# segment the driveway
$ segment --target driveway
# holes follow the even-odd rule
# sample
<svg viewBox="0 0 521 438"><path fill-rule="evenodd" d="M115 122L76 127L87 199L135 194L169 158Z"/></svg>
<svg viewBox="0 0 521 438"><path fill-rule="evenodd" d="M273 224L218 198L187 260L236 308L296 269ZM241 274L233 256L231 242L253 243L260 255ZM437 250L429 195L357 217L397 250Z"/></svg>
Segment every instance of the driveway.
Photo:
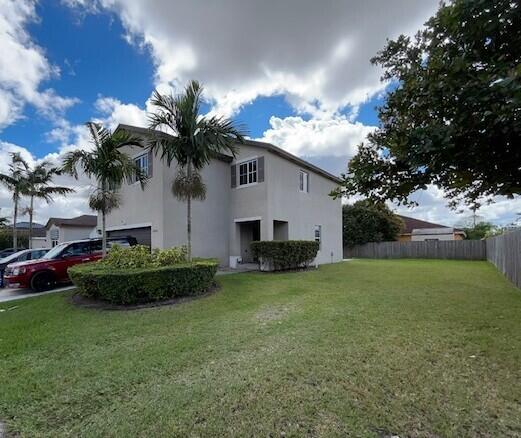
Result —
<svg viewBox="0 0 521 438"><path fill-rule="evenodd" d="M6 302L28 298L36 296L40 296L53 293L66 291L75 287L73 286L67 286L54 289L49 291L36 293L29 289L18 289L4 288L0 288L0 303Z"/></svg>

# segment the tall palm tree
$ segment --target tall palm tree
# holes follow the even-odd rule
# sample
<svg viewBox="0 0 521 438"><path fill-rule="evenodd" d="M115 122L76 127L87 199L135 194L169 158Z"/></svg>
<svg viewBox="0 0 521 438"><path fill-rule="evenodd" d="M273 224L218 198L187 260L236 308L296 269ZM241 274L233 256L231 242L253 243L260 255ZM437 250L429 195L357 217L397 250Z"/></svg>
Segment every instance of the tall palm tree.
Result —
<svg viewBox="0 0 521 438"><path fill-rule="evenodd" d="M51 186L53 178L61 173L59 169L51 166L49 162L45 161L35 166L33 169L28 168L26 171L26 186L23 194L30 197L29 206L23 211L29 215L29 248L32 248L33 219L34 213L34 202L35 198L43 199L48 203L53 202L53 195L64 195L75 191L71 188L59 186Z"/></svg>
<svg viewBox="0 0 521 438"><path fill-rule="evenodd" d="M14 251L18 250L17 227L18 211L20 199L26 188L27 182L25 173L29 167L28 163L23 159L19 153L10 153L11 157L11 162L9 165L9 171L6 173L0 173L0 182L12 193L13 207L13 222L12 226L13 244Z"/></svg>
<svg viewBox="0 0 521 438"><path fill-rule="evenodd" d="M151 102L156 108L155 112L149 115L149 128L154 131L161 131L152 137L150 148L155 154L159 153L169 166L175 160L179 168L176 176L172 184L173 195L178 199L187 203L187 257L190 262L192 258L191 245L191 199L205 200L206 196L206 188L199 172L210 163L211 159L222 153L229 152L235 157L237 141L242 143L246 134L242 127L235 126L231 120L221 117L204 117L199 114L202 100L202 86L196 81L190 81L182 94L176 96L170 95L163 95L155 90ZM169 136L161 135L162 131L174 135Z"/></svg>
<svg viewBox="0 0 521 438"><path fill-rule="evenodd" d="M89 130L94 147L93 151L79 150L70 152L64 157L62 170L78 179L78 168L79 166L85 175L96 180L97 188L91 195L89 199L89 206L94 210L101 213L102 219L102 246L103 256L106 256L106 215L120 205L120 199L117 192L122 183L130 179L136 178L140 183L143 190L147 178L133 159L119 149L125 146L143 147L141 139L121 130L113 132L96 123L90 122L86 124Z"/></svg>

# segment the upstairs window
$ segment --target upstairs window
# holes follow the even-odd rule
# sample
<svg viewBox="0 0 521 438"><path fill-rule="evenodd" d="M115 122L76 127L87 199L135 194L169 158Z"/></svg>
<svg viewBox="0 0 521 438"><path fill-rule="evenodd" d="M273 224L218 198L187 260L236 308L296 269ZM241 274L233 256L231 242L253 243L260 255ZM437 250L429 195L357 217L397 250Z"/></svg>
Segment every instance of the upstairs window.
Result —
<svg viewBox="0 0 521 438"><path fill-rule="evenodd" d="M299 173L299 188L300 192L308 193L309 191L309 175L307 172L300 170Z"/></svg>
<svg viewBox="0 0 521 438"><path fill-rule="evenodd" d="M253 159L239 164L239 186L250 184L257 183L257 159Z"/></svg>
<svg viewBox="0 0 521 438"><path fill-rule="evenodd" d="M139 156L134 159L134 161L136 165L140 170L144 176L148 178L152 176L151 173L150 164L149 160L151 159L148 152L144 154ZM134 178L132 182L136 182L138 181L137 176Z"/></svg>

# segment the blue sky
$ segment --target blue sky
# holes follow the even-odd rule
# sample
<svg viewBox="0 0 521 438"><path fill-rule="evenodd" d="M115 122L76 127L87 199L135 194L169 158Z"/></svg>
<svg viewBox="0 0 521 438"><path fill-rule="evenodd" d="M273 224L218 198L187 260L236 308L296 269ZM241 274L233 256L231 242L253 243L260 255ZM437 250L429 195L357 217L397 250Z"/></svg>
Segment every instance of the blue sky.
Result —
<svg viewBox="0 0 521 438"><path fill-rule="evenodd" d="M129 44L124 37L126 32L118 15L112 12L89 14L52 0L41 0L36 7L38 20L29 24L27 29L34 43L41 47L50 63L60 68L60 75L43 82L43 86L54 89L59 95L76 97L79 101L66 112L66 119L73 124L80 124L100 115L95 106L98 97L109 96L123 102L143 107L154 88L154 62L147 48ZM5 128L0 135L2 140L25 147L38 158L58 150L60 145L48 139L47 134L50 130L50 122L29 105L24 112L24 118ZM309 120L309 115L299 113L287 101L283 94L269 96L261 96L244 105L233 117L239 122L244 123L251 137L258 138L270 127L269 120L273 116L282 118L301 115L304 120ZM374 97L362 105L356 120L369 126L377 123L375 105L381 102L381 98Z"/></svg>
<svg viewBox="0 0 521 438"><path fill-rule="evenodd" d="M229 0L225 3L159 0L4 0L0 11L0 170L7 166L9 152L19 151L31 162L47 159L58 163L64 153L72 149L88 147L88 138L82 124L95 118L113 130L119 122L146 126L150 95L156 87L162 92L178 92L189 79L198 79L205 87L205 111L232 118L246 125L251 138L271 142L336 174L344 172L357 147L378 124L375 107L384 103L386 85L380 81L381 71L369 61L388 39L416 32L438 7L438 0L395 0L391 3L374 0L337 2L334 8L312 0ZM447 209L443 193L431 187L412 196L421 204L412 211L396 206L397 211L435 222L450 224L458 221L459 215ZM38 206L38 219L44 222L48 216L71 216L88 211L86 200L92 187L89 180L63 182L78 189L75 195ZM515 210L510 201L500 200L492 206L483 207L482 216L497 222L507 222ZM0 215L10 214L11 206L9 194L0 186Z"/></svg>

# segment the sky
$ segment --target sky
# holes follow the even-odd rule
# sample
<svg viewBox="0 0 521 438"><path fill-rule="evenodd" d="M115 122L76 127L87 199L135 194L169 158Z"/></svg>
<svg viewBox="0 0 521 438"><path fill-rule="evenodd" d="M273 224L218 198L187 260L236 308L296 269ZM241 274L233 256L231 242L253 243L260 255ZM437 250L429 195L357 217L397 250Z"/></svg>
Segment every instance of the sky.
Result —
<svg viewBox="0 0 521 438"><path fill-rule="evenodd" d="M149 100L153 90L176 93L191 79L198 79L205 87L205 112L230 117L246 126L250 137L273 143L337 175L344 172L357 147L378 124L376 107L384 102L389 84L380 82L381 70L368 61L385 45L386 39L413 33L437 10L438 0L363 0L326 1L306 0L221 0L217 2L196 2L187 0L0 0L0 171L6 171L10 152L20 152L32 164L42 160L58 164L63 154L71 150L91 147L84 124L87 120L97 120L113 130L119 123L147 126L147 111L151 110ZM442 190L430 187L410 197L420 205L413 208L390 205L398 213L449 225L456 224L469 214L468 210L449 211ZM60 176L55 183L74 187L77 192L66 197L56 197L54 203L37 202L36 220L43 223L51 216L70 217L88 212L87 198L94 185L83 176L77 181ZM481 208L479 215L500 225L510 223L521 209L521 201L497 198L495 203ZM0 216L11 216L10 194L0 187Z"/></svg>

